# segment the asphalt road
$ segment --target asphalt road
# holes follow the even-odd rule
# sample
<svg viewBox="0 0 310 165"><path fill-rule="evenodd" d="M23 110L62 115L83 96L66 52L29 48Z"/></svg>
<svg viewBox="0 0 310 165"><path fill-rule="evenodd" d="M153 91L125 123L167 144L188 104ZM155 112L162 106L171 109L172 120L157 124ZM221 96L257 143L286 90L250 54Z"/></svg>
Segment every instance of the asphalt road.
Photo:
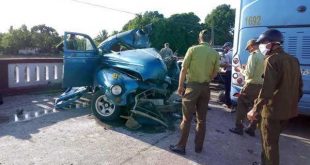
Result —
<svg viewBox="0 0 310 165"><path fill-rule="evenodd" d="M92 116L89 108L81 106L77 108L59 111L53 111L53 100L58 94L50 94L26 95L4 97L4 104L0 106L0 165L23 164L66 164L70 165L81 164L139 164L143 165L152 164L178 164L176 165L189 164L226 165L249 165L260 161L260 139L258 135L254 138L246 135L240 136L232 134L227 130L233 126L233 123L235 114L227 112L226 110L215 102L211 101L210 106L212 109L208 111L207 120L207 131L204 148L201 154L194 153L194 144L193 137L195 130L195 123L193 120L190 138L188 144L186 156L177 155L169 151L168 146L175 143L178 139L179 135L178 125L180 121L175 119L171 128L163 130L156 127L145 127L141 130L133 131L126 129L122 122L113 123L108 124L99 122ZM281 135L280 142L281 165L305 165L310 164L310 117L299 117L291 121L290 127ZM23 108L24 114L28 114L28 117L18 118L20 121L16 121L15 113Z"/></svg>

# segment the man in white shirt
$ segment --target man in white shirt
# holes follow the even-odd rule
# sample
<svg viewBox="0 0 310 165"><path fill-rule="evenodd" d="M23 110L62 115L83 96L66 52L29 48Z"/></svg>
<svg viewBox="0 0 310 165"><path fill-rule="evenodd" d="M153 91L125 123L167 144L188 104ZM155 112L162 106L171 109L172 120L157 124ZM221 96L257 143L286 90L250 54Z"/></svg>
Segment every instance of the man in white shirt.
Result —
<svg viewBox="0 0 310 165"><path fill-rule="evenodd" d="M224 80L225 78L225 105L229 108L231 108L232 105L230 97L231 83L231 79L232 61L232 53L233 55L232 48L232 44L231 42L227 42L223 45L224 55L225 53L224 59L220 65L222 67L223 67L226 72L225 73Z"/></svg>

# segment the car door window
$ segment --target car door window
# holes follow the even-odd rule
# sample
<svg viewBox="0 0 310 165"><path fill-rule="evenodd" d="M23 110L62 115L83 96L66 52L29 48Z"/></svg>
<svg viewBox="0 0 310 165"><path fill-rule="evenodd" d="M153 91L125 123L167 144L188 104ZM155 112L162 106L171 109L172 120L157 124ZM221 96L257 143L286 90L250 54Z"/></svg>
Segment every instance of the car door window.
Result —
<svg viewBox="0 0 310 165"><path fill-rule="evenodd" d="M67 50L84 51L91 51L95 50L95 49L92 43L89 38L86 37L81 35L75 34L67 34L66 37L66 48Z"/></svg>

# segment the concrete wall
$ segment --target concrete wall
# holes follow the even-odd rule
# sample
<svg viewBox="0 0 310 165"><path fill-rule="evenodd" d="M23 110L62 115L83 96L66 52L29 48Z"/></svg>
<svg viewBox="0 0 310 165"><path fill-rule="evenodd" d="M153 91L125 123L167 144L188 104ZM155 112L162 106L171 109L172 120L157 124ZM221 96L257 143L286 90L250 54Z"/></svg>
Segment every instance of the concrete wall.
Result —
<svg viewBox="0 0 310 165"><path fill-rule="evenodd" d="M60 87L62 82L63 72L63 62L62 58L19 58L13 59L0 59L0 93L5 94L18 93L22 93L25 91L38 90L58 85Z"/></svg>
<svg viewBox="0 0 310 165"><path fill-rule="evenodd" d="M48 85L62 82L63 67L63 63L17 63L13 64L9 64L8 67L8 87L10 88L19 87L23 87L41 85Z"/></svg>

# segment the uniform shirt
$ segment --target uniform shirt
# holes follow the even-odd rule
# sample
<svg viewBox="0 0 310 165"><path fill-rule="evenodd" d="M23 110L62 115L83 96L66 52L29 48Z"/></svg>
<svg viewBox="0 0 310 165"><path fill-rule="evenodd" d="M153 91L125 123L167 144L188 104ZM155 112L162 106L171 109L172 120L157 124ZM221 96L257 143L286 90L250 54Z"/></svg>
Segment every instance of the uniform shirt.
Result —
<svg viewBox="0 0 310 165"><path fill-rule="evenodd" d="M261 84L263 83L263 79L262 77L264 70L264 56L259 50L255 50L257 51L252 52L248 58L246 67L243 71L242 69L242 73L245 77L245 82L251 84Z"/></svg>
<svg viewBox="0 0 310 165"><path fill-rule="evenodd" d="M226 67L225 70L227 71L231 71L232 69L232 65L231 67L232 63L232 58L233 52L231 48L225 55L224 58L224 63L230 64L230 66Z"/></svg>
<svg viewBox="0 0 310 165"><path fill-rule="evenodd" d="M219 68L219 54L206 43L201 43L201 44L189 48L185 56L182 66L188 68L187 77L187 82L196 82L201 83L210 82L212 79L213 74L218 72Z"/></svg>
<svg viewBox="0 0 310 165"><path fill-rule="evenodd" d="M271 52L271 55L266 57L264 64L264 81L258 98L254 106L254 110L258 112L262 109L262 117L265 118L281 120L286 120L291 118L297 116L298 112L297 109L299 100L302 96L302 80L299 63L298 59L284 52L282 48L279 48Z"/></svg>
<svg viewBox="0 0 310 165"><path fill-rule="evenodd" d="M168 57L171 57L173 55L173 51L169 48L168 47L166 48L162 48L159 53L161 54L163 60L164 59Z"/></svg>

